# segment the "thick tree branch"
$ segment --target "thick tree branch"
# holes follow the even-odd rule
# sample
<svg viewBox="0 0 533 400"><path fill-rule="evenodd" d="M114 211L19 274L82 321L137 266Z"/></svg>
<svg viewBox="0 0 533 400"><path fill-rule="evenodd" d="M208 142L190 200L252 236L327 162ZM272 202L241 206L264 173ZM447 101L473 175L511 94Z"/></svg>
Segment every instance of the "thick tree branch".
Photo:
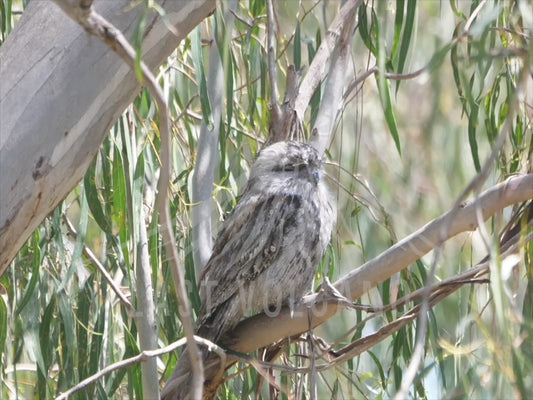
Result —
<svg viewBox="0 0 533 400"><path fill-rule="evenodd" d="M449 212L429 223L393 246L377 257L346 275L335 283L334 287L348 299L356 300L369 290L407 267L440 244L443 226L452 211ZM247 353L275 342L285 337L290 337L309 330L308 312L314 312L313 325L318 326L333 316L342 309L336 302L319 303L319 294L313 294L304 297L293 313L288 309L283 309L279 315L273 319L264 313L242 321L229 336L228 345L235 351ZM484 221L508 206L533 199L533 174L526 174L512 177L482 193L474 200L461 206L452 218L445 240L462 232L473 231L478 227L479 221L476 215L477 210L480 210Z"/></svg>
<svg viewBox="0 0 533 400"><path fill-rule="evenodd" d="M80 181L109 129L138 92L140 87L135 75L120 59L111 55L108 47L88 35L80 33L77 24L65 20L62 12L47 1L37 1L29 3L16 27L0 48L0 75L5 78L0 85L0 111L2 118L0 141L0 224L0 276L30 235L42 221L68 194ZM188 33L215 8L215 0L173 0L164 2L165 22L175 27L171 32L157 13L147 13L146 24L148 28L143 37L143 58L152 69L162 63ZM110 17L116 26L128 36L132 35L142 14L146 11L144 3L131 8L129 0L96 0L95 5L102 14Z"/></svg>
<svg viewBox="0 0 533 400"><path fill-rule="evenodd" d="M206 122L202 119L194 170L192 175L191 196L193 204L191 217L193 240L193 255L197 277L211 256L212 246L212 239L211 218L212 214L211 197L213 189L215 168L218 158L218 144L223 103L224 86L223 81L223 69L217 42L213 38L211 45L209 56L208 93L211 106L213 121L213 126L211 130Z"/></svg>

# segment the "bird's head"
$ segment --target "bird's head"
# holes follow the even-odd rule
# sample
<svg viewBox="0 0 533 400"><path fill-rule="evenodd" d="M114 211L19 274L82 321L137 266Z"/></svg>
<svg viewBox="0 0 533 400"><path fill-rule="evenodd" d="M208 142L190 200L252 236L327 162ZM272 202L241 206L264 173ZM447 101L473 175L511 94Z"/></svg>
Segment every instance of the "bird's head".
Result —
<svg viewBox="0 0 533 400"><path fill-rule="evenodd" d="M319 183L323 162L322 158L316 149L310 145L304 143L292 141L284 141L275 143L265 148L260 151L257 159L252 167L250 174L249 181L261 185L266 185L279 182L290 181L302 183L310 183L315 186Z"/></svg>

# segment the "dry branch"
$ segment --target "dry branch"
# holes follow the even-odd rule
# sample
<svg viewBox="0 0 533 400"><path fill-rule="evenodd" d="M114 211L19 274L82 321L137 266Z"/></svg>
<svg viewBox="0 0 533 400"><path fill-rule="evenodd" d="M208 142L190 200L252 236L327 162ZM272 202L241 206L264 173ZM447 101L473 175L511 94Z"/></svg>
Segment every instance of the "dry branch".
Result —
<svg viewBox="0 0 533 400"><path fill-rule="evenodd" d="M429 223L393 246L374 259L354 270L336 282L334 286L346 298L355 300L372 288L408 266L439 245L444 224L452 210ZM342 309L336 302L325 303L317 303L318 294L313 294L304 297L291 316L290 309L284 309L274 319L264 314L257 315L240 323L230 335L231 339L228 344L233 350L244 353L248 353L284 338L293 336L309 330L308 314L310 309L314 314L313 325L318 326L333 316ZM473 201L464 204L454 215L446 236L446 240L460 233L475 230L479 222L476 215L476 209L481 210L483 221L509 206L533 199L533 174L512 177L482 193Z"/></svg>
<svg viewBox="0 0 533 400"><path fill-rule="evenodd" d="M240 354L231 352L228 358L228 365L236 361L241 361L261 370L272 369L294 374L311 373L329 369L361 354L381 342L400 329L418 318L423 310L422 302L411 308L400 317L373 333L359 339L338 350L334 350L328 345L323 342L322 351L329 354L330 358L327 362L304 367L296 367L260 360ZM483 277L489 273L490 258L486 257L479 263L473 267L452 277L443 280L427 288L423 287L403 297L392 303L378 309L366 306L365 311L375 313L364 320L351 330L356 329L378 314L402 307L411 302L419 300L427 296L429 309L433 308L436 304L466 285L488 283L489 279ZM505 228L500 243L501 258L509 260L515 265L519 262L517 257L513 259L512 255L516 255L524 245L533 239L533 232L529 231L533 225L533 202L526 208L521 208L522 212L518 212L511 218L510 225ZM297 340L298 334L290 338L276 342L274 346L267 347L267 352L278 355L289 343ZM332 305L331 296L325 296L326 306ZM320 300L314 299L315 306ZM277 357L268 357L269 361ZM531 233L524 236L524 231ZM323 354L317 356L322 358ZM350 335L347 332L344 336ZM309 313L307 317L309 322Z"/></svg>
<svg viewBox="0 0 533 400"><path fill-rule="evenodd" d="M354 18L355 13L362 3L362 0L348 0L341 8L338 14L328 29L328 34L324 41L322 42L315 55L312 64L306 74L302 81L298 95L295 102L295 110L300 121L303 121L304 113L308 106L314 93L322 81L332 52L337 44L337 40L341 36L343 28L350 18Z"/></svg>
<svg viewBox="0 0 533 400"><path fill-rule="evenodd" d="M155 350L149 350L143 351L139 354L126 359L121 360L105 367L93 375L85 379L56 398L56 400L61 400L69 398L70 396L79 391L94 383L106 375L129 366L143 362L148 360L174 351L187 343L187 338L182 338L162 348ZM211 342L203 338L194 335L195 342L208 348L215 353L220 354L221 358L223 358L223 350Z"/></svg>

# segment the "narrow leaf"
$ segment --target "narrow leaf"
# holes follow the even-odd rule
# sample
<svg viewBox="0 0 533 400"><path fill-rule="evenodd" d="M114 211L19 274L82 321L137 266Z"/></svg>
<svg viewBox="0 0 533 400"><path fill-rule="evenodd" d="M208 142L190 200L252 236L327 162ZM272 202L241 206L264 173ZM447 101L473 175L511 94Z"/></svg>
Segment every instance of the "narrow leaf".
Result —
<svg viewBox="0 0 533 400"><path fill-rule="evenodd" d="M400 46L398 63L397 72L401 74L404 70L405 63L407 58L409 47L412 42L412 35L414 27L415 16L416 10L416 0L408 0L407 5L407 10L405 24ZM396 84L396 92L398 89L401 81L399 79Z"/></svg>
<svg viewBox="0 0 533 400"><path fill-rule="evenodd" d="M2 296L0 296L0 357L4 357L4 353L6 341L8 328L7 322L8 318L8 313L6 304Z"/></svg>
<svg viewBox="0 0 533 400"><path fill-rule="evenodd" d="M479 107L474 101L470 105L471 108L468 123L468 135L471 152L475 168L478 173L481 168L478 151L478 146L476 136L476 132L478 124L478 113Z"/></svg>
<svg viewBox="0 0 533 400"><path fill-rule="evenodd" d="M386 121L390 131L392 137L395 143L399 155L401 155L401 146L398 129L393 111L390 93L389 85L387 80L381 77L381 74L377 76L378 82L378 88L380 96L381 103L384 111Z"/></svg>
<svg viewBox="0 0 533 400"><path fill-rule="evenodd" d="M201 34L201 25L195 31L195 35L192 35L192 57L195 68L200 97L201 107L203 118L206 123L209 130L212 130L214 126L209 96L208 96L206 76L203 61Z"/></svg>
<svg viewBox="0 0 533 400"><path fill-rule="evenodd" d="M301 66L301 50L300 21L297 22L297 23L294 40L294 51L293 56L294 60L294 64L297 71L300 70Z"/></svg>
<svg viewBox="0 0 533 400"><path fill-rule="evenodd" d="M96 167L96 157L89 167L85 175L84 180L84 189L88 204L90 210L96 222L105 233L112 234L111 224L110 226L109 219L105 215L103 210L96 185L96 177L95 173Z"/></svg>
<svg viewBox="0 0 533 400"><path fill-rule="evenodd" d="M24 308L28 303L30 299L34 298L35 290L36 286L39 280L39 272L41 264L41 256L39 240L39 230L37 229L34 233L32 238L33 256L32 271L30 281L26 287L23 291L23 296L20 301L19 301L15 310L15 315L19 316Z"/></svg>

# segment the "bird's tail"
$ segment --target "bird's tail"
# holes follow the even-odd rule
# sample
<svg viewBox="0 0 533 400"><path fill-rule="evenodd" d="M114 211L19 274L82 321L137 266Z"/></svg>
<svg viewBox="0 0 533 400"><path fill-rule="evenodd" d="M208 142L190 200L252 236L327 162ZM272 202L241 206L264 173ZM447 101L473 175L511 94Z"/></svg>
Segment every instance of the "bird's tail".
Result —
<svg viewBox="0 0 533 400"><path fill-rule="evenodd" d="M189 350L187 347L183 352L181 357L176 366L171 376L167 382L161 393L161 400L189 400L193 391L193 380L189 354ZM200 349L204 375L203 390L203 399L211 399L215 398L218 387L223 383L223 378L225 365L222 365L222 361L218 355L204 347Z"/></svg>

